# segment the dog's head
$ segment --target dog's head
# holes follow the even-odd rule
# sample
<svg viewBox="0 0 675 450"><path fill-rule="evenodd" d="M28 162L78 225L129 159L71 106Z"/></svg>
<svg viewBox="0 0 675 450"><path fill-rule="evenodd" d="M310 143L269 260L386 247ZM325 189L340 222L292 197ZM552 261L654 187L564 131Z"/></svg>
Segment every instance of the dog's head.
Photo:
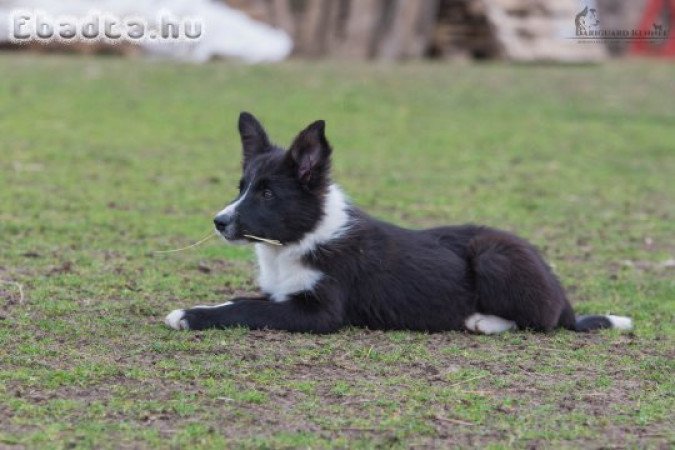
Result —
<svg viewBox="0 0 675 450"><path fill-rule="evenodd" d="M331 148L325 136L325 123L321 120L313 123L300 132L287 151L272 144L260 122L251 114L244 112L239 116L239 129L243 150L243 167L238 196L214 218L217 231L229 242L244 242L249 240L245 235L279 241L284 244L296 242L315 228L323 215L324 198L330 185L330 160Z"/></svg>

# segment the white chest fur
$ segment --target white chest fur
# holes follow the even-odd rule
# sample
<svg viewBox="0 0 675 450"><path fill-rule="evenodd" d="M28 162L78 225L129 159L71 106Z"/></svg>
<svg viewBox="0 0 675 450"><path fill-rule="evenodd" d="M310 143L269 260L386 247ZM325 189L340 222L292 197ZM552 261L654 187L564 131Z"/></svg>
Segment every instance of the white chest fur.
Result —
<svg viewBox="0 0 675 450"><path fill-rule="evenodd" d="M337 186L331 185L327 194L324 207L324 215L314 230L306 235L302 240L294 244L279 247L261 243L256 244L256 252L260 271L259 282L261 289L270 296L273 301L280 302L287 300L289 295L304 291L311 291L322 277L323 273L304 264L303 258L314 250L319 245L341 236L347 228L349 217L347 210L348 206L343 194Z"/></svg>
<svg viewBox="0 0 675 450"><path fill-rule="evenodd" d="M259 282L261 289L270 296L273 301L278 302L285 301L290 294L313 289L323 275L320 271L312 269L304 265L300 255L294 252L288 252L283 249L272 248L266 244L256 244L256 252L258 259L260 273Z"/></svg>

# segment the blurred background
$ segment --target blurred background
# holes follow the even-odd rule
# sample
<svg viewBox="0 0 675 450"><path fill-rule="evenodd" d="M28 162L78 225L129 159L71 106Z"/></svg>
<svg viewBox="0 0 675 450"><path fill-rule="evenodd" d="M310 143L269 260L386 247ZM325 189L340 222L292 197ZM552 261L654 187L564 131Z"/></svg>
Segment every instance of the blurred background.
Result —
<svg viewBox="0 0 675 450"><path fill-rule="evenodd" d="M497 59L525 62L536 61L561 62L596 62L611 57L647 55L675 58L675 41L669 30L675 18L675 2L668 0L305 0L120 0L1 0L0 8L0 44L5 49L42 52L112 53L128 56L147 54L202 62L216 58L233 58L252 62L277 61L289 58L395 61L418 59L452 60ZM199 41L190 43L104 42L100 39L43 42L34 40L20 43L10 43L11 13L17 9L36 10L52 16L68 15L82 17L93 10L111 13L119 17L140 16L152 24L160 11L168 11L179 17L195 17L204 21L205 29Z"/></svg>

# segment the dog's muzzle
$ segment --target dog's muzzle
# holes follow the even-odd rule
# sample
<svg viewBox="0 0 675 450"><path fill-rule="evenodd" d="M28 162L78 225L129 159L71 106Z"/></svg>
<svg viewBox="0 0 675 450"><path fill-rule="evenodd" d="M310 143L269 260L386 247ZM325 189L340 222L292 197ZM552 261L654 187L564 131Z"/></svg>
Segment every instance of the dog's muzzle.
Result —
<svg viewBox="0 0 675 450"><path fill-rule="evenodd" d="M217 231L220 232L223 237L229 240L233 240L238 238L237 236L235 220L235 214L222 214L214 217L214 224Z"/></svg>

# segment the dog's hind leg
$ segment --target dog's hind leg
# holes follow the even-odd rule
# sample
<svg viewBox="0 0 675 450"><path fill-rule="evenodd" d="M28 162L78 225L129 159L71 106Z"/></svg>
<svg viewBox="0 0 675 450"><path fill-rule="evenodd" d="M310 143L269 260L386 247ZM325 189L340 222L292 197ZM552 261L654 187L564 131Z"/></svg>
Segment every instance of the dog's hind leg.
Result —
<svg viewBox="0 0 675 450"><path fill-rule="evenodd" d="M515 322L518 327L544 331L548 331L560 326L566 326L565 320L569 319L573 320L573 315L562 313L571 310L560 283L533 246L521 239L508 233L495 230L486 230L469 241L468 256L473 271L475 287L478 299L477 308L479 313ZM494 325L494 329L499 329L499 325ZM480 328L481 322L476 324Z"/></svg>

